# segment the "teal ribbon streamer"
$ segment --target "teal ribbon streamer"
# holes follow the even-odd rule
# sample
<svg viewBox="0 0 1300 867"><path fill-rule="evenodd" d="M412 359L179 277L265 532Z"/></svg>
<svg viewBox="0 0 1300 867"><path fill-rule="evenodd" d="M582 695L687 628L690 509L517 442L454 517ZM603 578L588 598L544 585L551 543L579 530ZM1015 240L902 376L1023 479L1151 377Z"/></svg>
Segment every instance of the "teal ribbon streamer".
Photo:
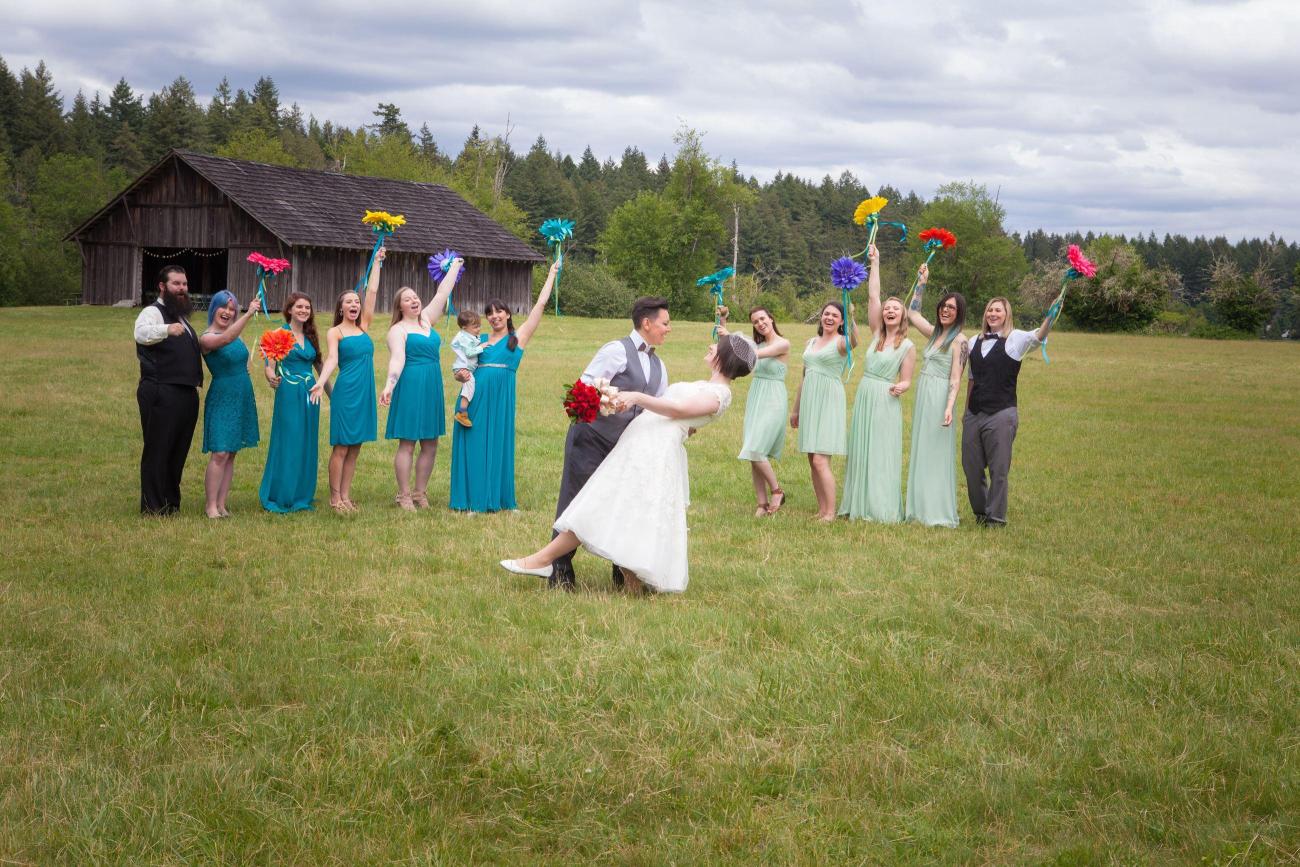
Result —
<svg viewBox="0 0 1300 867"><path fill-rule="evenodd" d="M928 266L939 249L942 245L942 241L933 240L926 242L925 247L930 251L923 265ZM903 306L905 311L909 310L914 296L919 283L919 275L914 281Z"/></svg>
<svg viewBox="0 0 1300 867"><path fill-rule="evenodd" d="M376 224L374 228L376 240L371 252L366 268L354 290L360 297L364 304L366 289L378 251L385 242L387 238L393 234L393 230L385 226Z"/></svg>
<svg viewBox="0 0 1300 867"><path fill-rule="evenodd" d="M712 339L716 342L721 325L721 315L718 308L724 306L725 302L724 290L725 288L725 280L713 283L710 288L715 300L715 323L712 333Z"/></svg>
<svg viewBox="0 0 1300 867"><path fill-rule="evenodd" d="M258 298L260 302L260 312L269 320L269 315L265 290L265 285L268 272L260 266L257 266L258 284Z"/></svg>
<svg viewBox="0 0 1300 867"><path fill-rule="evenodd" d="M556 274L555 283L553 287L554 307L554 313L557 317L561 317L560 298L560 285L563 268L563 246L562 241L557 240L552 243L555 255L555 262L559 263L560 267Z"/></svg>
<svg viewBox="0 0 1300 867"><path fill-rule="evenodd" d="M1062 282L1061 291L1051 305L1045 317L1051 325L1054 325L1062 310L1069 282L1081 276L1078 272L1071 268L1066 271ZM1050 334L1040 343L1040 350L1045 363L1051 364L1047 355L1046 348Z"/></svg>

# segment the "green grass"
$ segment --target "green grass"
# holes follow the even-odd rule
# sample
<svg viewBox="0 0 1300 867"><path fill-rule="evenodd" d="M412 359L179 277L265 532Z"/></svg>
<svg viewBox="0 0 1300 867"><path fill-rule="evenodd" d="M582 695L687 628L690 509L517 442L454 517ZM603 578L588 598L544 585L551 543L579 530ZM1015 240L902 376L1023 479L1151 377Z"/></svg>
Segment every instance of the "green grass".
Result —
<svg viewBox="0 0 1300 867"><path fill-rule="evenodd" d="M391 444L365 448L354 493L362 514L263 515L255 497L266 445L239 457L230 521L204 519L198 436L185 479L185 515L167 521L139 517L132 310L0 310L0 518L6 531L0 594L0 863L118 862L493 863L1272 863L1300 861L1300 547L1297 543L1300 351L1293 345L1058 334L1049 365L1026 363L1007 531L976 529L963 498L960 530L815 523L806 463L789 442L777 472L792 498L778 517L754 521L747 465L737 460L745 383L730 414L692 440L691 585L685 596L634 600L609 593L605 564L580 554L578 595L553 594L494 565L548 537L565 427L559 396L598 344L626 332L626 323L547 319L520 370L517 514L465 517L440 508L409 515L392 508ZM664 353L674 380L700 376L707 324L679 324ZM446 503L449 443L443 442L430 499ZM265 444L270 392L258 385Z"/></svg>

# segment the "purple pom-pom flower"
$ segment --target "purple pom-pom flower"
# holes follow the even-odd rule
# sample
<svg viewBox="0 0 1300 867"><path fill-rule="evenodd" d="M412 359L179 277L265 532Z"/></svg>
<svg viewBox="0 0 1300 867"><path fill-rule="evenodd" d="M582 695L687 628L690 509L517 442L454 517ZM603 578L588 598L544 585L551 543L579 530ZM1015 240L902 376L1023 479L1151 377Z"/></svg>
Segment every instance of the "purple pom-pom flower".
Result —
<svg viewBox="0 0 1300 867"><path fill-rule="evenodd" d="M429 257L428 269L435 282L440 281L449 270L453 261L458 258L462 258L458 252L448 248L441 252ZM463 268L457 275L456 282L458 283L464 272Z"/></svg>
<svg viewBox="0 0 1300 867"><path fill-rule="evenodd" d="M851 291L867 278L869 272L862 264L850 257L845 256L834 261L830 266L831 280L834 286L842 290Z"/></svg>

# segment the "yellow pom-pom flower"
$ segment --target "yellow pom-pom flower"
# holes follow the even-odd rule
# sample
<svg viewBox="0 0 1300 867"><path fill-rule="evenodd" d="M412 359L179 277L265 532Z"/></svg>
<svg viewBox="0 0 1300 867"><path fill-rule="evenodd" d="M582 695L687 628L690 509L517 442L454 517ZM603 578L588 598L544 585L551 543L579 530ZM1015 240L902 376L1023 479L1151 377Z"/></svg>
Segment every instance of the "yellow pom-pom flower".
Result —
<svg viewBox="0 0 1300 867"><path fill-rule="evenodd" d="M864 200L856 207L854 214L854 221L859 225L864 225L870 216L877 213L881 210L888 204L888 200L880 196L875 196Z"/></svg>
<svg viewBox="0 0 1300 867"><path fill-rule="evenodd" d="M383 211L373 211L367 210L362 221L365 224L373 226L385 226L390 232L405 224L406 221L403 215L393 215Z"/></svg>

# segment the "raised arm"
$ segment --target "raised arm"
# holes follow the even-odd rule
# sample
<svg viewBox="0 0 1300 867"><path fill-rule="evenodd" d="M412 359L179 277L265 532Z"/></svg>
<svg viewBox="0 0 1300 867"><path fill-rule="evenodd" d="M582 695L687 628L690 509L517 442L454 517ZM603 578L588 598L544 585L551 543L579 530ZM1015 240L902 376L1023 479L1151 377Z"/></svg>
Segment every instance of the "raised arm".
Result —
<svg viewBox="0 0 1300 867"><path fill-rule="evenodd" d="M439 283L433 299L421 310L420 319L426 325L431 328L443 314L448 300L456 284L458 276L464 265L464 259L459 257L454 259L447 272Z"/></svg>
<svg viewBox="0 0 1300 867"><path fill-rule="evenodd" d="M382 267L386 254L386 248L381 246L377 252L375 258L374 266L371 270L368 281L362 309L358 322L358 326L363 332L367 331L372 321L378 295L378 289Z"/></svg>
<svg viewBox="0 0 1300 867"><path fill-rule="evenodd" d="M965 336L959 335L953 342L950 351L952 355L948 392L943 423L945 427L950 425L960 382L964 374L969 352L969 344Z"/></svg>
<svg viewBox="0 0 1300 867"><path fill-rule="evenodd" d="M934 331L934 325L927 320L921 312L924 303L923 297L928 279L928 265L923 263L918 269L916 287L911 304L907 313L910 323L924 336L928 338L932 336Z"/></svg>
<svg viewBox="0 0 1300 867"><path fill-rule="evenodd" d="M399 325L393 325L388 331L386 342L390 352L390 358L385 385L379 399L380 405L389 406L392 394L404 368L405 356L406 331Z"/></svg>
<svg viewBox="0 0 1300 867"><path fill-rule="evenodd" d="M1034 334L1035 339L1040 343L1045 341L1051 331L1054 324L1054 319L1050 317L1046 317L1043 321L1038 330Z"/></svg>
<svg viewBox="0 0 1300 867"><path fill-rule="evenodd" d="M310 403L319 403L322 391L328 391L327 387L329 378L337 368L338 360L338 347L340 339L339 327L331 327L327 333L327 340L328 356L319 371L316 384L309 390L308 399Z"/></svg>
<svg viewBox="0 0 1300 867"><path fill-rule="evenodd" d="M540 323L547 302L552 291L555 280L561 266L559 261L555 261L551 266L546 280L526 320L516 331L516 337L519 347L525 347Z"/></svg>
<svg viewBox="0 0 1300 867"><path fill-rule="evenodd" d="M790 347L789 341L781 336L776 336L775 338L758 346L757 351L758 358L780 357L788 354Z"/></svg>
<svg viewBox="0 0 1300 867"><path fill-rule="evenodd" d="M880 298L881 288L878 248L873 244L868 247L869 272L868 285L868 319L869 331L873 336L883 327L882 306Z"/></svg>
<svg viewBox="0 0 1300 867"><path fill-rule="evenodd" d="M260 307L260 299L254 297L245 313L236 319L226 330L219 334L205 332L199 339L202 354L206 354L230 343L237 339L242 331Z"/></svg>

